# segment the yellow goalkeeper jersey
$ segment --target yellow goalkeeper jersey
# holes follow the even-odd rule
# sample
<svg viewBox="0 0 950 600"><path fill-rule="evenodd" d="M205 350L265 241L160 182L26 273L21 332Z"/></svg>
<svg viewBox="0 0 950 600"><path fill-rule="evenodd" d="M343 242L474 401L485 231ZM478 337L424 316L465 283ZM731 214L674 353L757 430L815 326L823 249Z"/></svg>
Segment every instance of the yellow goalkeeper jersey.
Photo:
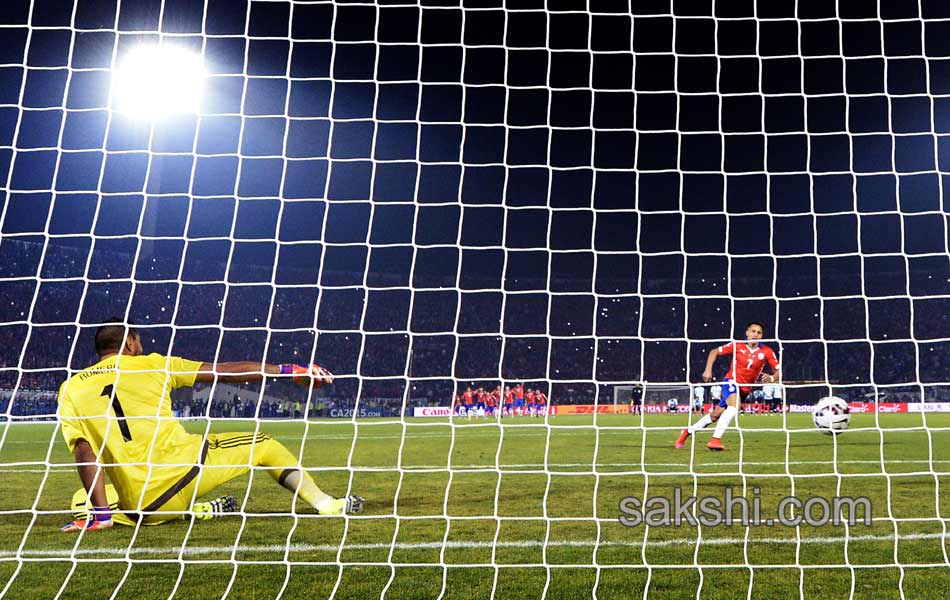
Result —
<svg viewBox="0 0 950 600"><path fill-rule="evenodd" d="M193 479L202 460L202 435L188 434L172 413L170 391L175 388L193 385L201 362L154 354L108 357L76 374L63 383L59 391L59 420L62 433L72 453L78 440L84 439L90 444L117 490L122 510L157 510L163 497L172 495Z"/></svg>

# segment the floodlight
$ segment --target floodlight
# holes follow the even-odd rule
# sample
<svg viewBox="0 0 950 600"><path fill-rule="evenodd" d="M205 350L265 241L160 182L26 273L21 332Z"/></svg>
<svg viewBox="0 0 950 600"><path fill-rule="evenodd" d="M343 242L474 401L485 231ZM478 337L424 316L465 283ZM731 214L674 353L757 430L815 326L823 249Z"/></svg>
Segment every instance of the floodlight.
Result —
<svg viewBox="0 0 950 600"><path fill-rule="evenodd" d="M181 47L170 45L142 45L128 52L120 61L113 74L112 87L112 106L114 110L140 117L148 118L179 114L197 113L200 108L205 72L201 55Z"/></svg>

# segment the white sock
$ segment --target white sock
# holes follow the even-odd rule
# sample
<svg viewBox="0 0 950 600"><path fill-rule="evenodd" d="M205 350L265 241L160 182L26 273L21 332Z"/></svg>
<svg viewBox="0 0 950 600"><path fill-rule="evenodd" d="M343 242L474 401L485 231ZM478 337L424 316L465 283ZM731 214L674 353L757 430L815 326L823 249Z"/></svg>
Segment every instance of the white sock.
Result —
<svg viewBox="0 0 950 600"><path fill-rule="evenodd" d="M717 422L713 437L721 439L732 420L738 414L738 409L733 406L729 406L724 411Z"/></svg>
<svg viewBox="0 0 950 600"><path fill-rule="evenodd" d="M706 414L698 421L689 427L688 426L688 431L690 435L691 435L697 431L706 427L712 422L711 416L708 414Z"/></svg>
<svg viewBox="0 0 950 600"><path fill-rule="evenodd" d="M279 483L287 489L296 494L309 504L315 508L329 500L333 500L333 497L320 490L315 484L310 476L302 477L299 469L289 469L283 473Z"/></svg>

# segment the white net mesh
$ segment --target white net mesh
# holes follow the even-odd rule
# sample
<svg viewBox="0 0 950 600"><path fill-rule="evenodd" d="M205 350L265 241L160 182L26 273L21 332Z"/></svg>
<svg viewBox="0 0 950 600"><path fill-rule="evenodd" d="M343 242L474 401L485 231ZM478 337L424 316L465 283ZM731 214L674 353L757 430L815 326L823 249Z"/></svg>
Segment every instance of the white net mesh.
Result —
<svg viewBox="0 0 950 600"><path fill-rule="evenodd" d="M950 264L944 178L950 14L941 3L515 1L397 2L23 0L0 6L0 341L0 469L8 491L0 502L0 596L195 597L559 596L924 597L946 587L950 387ZM365 495L366 513L345 518L316 515L257 471L219 488L239 500L237 514L209 521L58 535L80 481L55 421L59 383L96 361L92 343L95 328L113 315L136 322L146 351L210 362L319 363L337 374L335 383L311 392L280 381L220 383L176 390L171 406L191 433L268 432L290 449L327 493ZM724 436L725 454L705 450L715 424L673 450L675 436L719 404L719 382L701 385L706 356L754 320L765 323L764 342L781 357L783 385L752 396ZM634 519L624 499L727 498L760 498L762 518L778 519L782 499L868 498L871 524L680 524ZM129 52L158 44L199 54L207 74L198 112L155 116L129 110L172 108L175 69L140 69L133 89L147 93L131 106L119 106L113 77ZM815 430L810 407L829 394L850 402L851 429L836 437ZM719 380L730 366L724 357L712 369ZM551 405L529 410L539 391Z"/></svg>

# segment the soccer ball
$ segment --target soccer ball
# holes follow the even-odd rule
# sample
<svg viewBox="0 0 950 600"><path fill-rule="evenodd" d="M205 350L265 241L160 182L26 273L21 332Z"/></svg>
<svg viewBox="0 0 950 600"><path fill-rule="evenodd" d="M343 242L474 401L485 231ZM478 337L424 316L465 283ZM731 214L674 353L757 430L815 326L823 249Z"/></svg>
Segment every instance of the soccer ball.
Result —
<svg viewBox="0 0 950 600"><path fill-rule="evenodd" d="M823 398L817 403L813 411L813 420L816 428L827 434L837 434L847 429L850 422L850 409L847 403L843 399L832 396Z"/></svg>

